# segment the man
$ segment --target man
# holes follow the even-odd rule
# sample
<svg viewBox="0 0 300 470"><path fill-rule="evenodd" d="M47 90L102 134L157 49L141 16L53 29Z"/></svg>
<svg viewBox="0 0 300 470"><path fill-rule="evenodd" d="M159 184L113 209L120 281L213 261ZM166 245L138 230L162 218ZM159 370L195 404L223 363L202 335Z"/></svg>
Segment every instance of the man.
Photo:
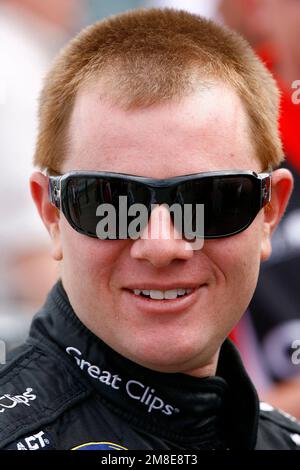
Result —
<svg viewBox="0 0 300 470"><path fill-rule="evenodd" d="M248 305L255 289L260 261L271 254L271 236L285 209L292 187L292 177L287 169L274 170L281 160L282 152L277 126L278 94L271 76L240 37L206 20L182 11L153 9L130 12L96 24L82 32L61 54L49 73L41 99L40 126L35 163L50 176L37 172L31 178L32 195L52 241L52 255L60 264L61 281L53 288L44 307L34 320L28 341L3 370L0 379L1 447L8 449L298 449L300 437L300 425L265 404L259 412L258 398L234 348L226 338ZM195 227L198 205L204 205L203 247L185 231L181 234L178 218L168 210L173 203L184 209L193 207L192 222ZM104 212L112 209L123 219L120 197L125 197L130 223L120 236L122 222L102 225ZM131 236L135 204L146 208L149 219Z"/></svg>

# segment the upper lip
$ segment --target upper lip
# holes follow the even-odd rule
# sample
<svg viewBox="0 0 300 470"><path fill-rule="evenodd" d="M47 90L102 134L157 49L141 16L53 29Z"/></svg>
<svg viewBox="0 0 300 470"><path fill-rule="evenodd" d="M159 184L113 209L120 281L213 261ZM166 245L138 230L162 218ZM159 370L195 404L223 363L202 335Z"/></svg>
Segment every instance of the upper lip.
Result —
<svg viewBox="0 0 300 470"><path fill-rule="evenodd" d="M173 290L181 288L186 289L195 289L206 283L199 283L195 284L194 282L190 282L190 283L182 281L183 282L179 281L178 282L170 284L156 283L146 283L137 282L136 284L132 284L125 287L123 288L131 290L137 289L142 290L158 290L162 291Z"/></svg>

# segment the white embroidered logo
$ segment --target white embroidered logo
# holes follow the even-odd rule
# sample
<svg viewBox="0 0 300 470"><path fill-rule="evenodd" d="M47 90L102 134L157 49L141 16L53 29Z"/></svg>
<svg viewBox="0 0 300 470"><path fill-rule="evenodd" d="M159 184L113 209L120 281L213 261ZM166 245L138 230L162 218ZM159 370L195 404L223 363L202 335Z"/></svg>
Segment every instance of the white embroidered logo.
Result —
<svg viewBox="0 0 300 470"><path fill-rule="evenodd" d="M16 407L18 404L22 404L29 407L30 403L29 402L34 400L36 399L36 395L32 394L33 389L28 387L24 393L20 395L16 395L12 396L11 394L7 394L0 396L0 413L4 413L7 409L11 409Z"/></svg>

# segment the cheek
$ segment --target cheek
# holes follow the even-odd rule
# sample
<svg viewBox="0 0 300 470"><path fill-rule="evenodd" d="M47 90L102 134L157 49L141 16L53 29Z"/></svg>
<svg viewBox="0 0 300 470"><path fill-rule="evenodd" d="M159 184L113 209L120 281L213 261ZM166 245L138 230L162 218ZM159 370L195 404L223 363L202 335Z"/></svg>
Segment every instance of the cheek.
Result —
<svg viewBox="0 0 300 470"><path fill-rule="evenodd" d="M214 264L225 289L222 299L232 305L232 299L235 299L237 307L241 309L247 308L255 289L259 272L261 243L262 235L262 218L260 214L248 229L237 235L227 238L208 241L205 245L205 249L207 254Z"/></svg>
<svg viewBox="0 0 300 470"><path fill-rule="evenodd" d="M86 282L86 291L93 284L100 286L108 285L118 262L125 245L128 241L124 240L120 241L116 240L98 240L78 233L63 219L60 224L61 234L61 238L63 257L61 265L62 279L72 280L72 283L82 286L82 282Z"/></svg>

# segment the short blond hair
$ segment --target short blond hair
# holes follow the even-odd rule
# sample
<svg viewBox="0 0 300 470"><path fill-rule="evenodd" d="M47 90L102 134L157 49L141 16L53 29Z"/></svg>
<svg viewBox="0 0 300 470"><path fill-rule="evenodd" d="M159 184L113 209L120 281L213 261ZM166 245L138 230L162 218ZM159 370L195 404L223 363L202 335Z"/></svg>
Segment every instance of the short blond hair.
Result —
<svg viewBox="0 0 300 470"><path fill-rule="evenodd" d="M126 109L150 106L157 103L183 97L204 80L211 79L222 80L234 88L240 97L248 114L250 131L258 158L263 168L269 170L278 166L283 159L282 145L278 127L279 91L272 76L244 39L236 33L211 21L184 11L171 9L140 9L111 17L88 27L78 34L58 56L48 74L41 94L39 115L40 123L34 162L40 169L59 172L67 151L67 134L70 117L78 90L91 81L102 81L109 97Z"/></svg>

